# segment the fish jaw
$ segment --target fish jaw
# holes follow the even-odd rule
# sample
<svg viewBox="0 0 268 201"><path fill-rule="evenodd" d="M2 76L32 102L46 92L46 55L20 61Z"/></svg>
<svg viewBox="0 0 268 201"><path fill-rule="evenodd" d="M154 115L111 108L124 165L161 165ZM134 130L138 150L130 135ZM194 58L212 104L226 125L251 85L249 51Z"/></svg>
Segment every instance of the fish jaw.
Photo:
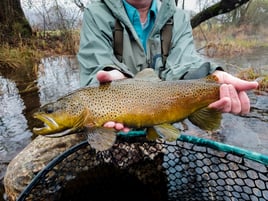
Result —
<svg viewBox="0 0 268 201"><path fill-rule="evenodd" d="M52 137L58 137L63 136L68 134L73 130L69 128L68 128L61 124L57 123L53 117L53 116L50 115L42 112L43 113L35 113L33 117L37 119L38 119L44 123L44 127L38 128L33 128L33 132L38 135L44 135Z"/></svg>

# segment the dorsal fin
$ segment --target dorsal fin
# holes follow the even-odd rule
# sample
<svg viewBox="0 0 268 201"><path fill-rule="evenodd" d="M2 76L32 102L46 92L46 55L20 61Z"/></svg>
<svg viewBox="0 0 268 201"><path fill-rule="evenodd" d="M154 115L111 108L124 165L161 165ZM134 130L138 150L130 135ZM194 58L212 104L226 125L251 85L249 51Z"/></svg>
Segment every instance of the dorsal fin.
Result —
<svg viewBox="0 0 268 201"><path fill-rule="evenodd" d="M134 78L135 79L148 80L161 81L161 79L160 79L152 68L146 68L142 70L143 71L138 72Z"/></svg>

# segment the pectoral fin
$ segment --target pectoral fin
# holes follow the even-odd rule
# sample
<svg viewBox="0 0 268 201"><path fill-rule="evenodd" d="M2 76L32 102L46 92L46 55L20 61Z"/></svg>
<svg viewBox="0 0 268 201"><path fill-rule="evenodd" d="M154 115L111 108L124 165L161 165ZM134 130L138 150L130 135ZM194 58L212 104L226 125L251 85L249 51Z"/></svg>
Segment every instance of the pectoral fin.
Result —
<svg viewBox="0 0 268 201"><path fill-rule="evenodd" d="M78 117L74 122L73 124L74 126L72 127L76 128L74 129L81 128L84 126L84 122L88 115L88 109L85 108L84 110Z"/></svg>
<svg viewBox="0 0 268 201"><path fill-rule="evenodd" d="M204 108L202 109L197 111L188 117L189 120L195 125L204 130L212 131L217 129L220 127L222 116L221 112L218 111L214 109L208 108Z"/></svg>
<svg viewBox="0 0 268 201"><path fill-rule="evenodd" d="M86 128L86 132L88 139L87 139L92 148L96 149L98 151L104 151L110 148L114 145L116 138L116 133L114 129L106 128Z"/></svg>
<svg viewBox="0 0 268 201"><path fill-rule="evenodd" d="M162 125L157 125L153 127L158 134L159 135L165 139L167 141L174 141L178 139L180 135L180 131L172 125L170 124L160 124Z"/></svg>

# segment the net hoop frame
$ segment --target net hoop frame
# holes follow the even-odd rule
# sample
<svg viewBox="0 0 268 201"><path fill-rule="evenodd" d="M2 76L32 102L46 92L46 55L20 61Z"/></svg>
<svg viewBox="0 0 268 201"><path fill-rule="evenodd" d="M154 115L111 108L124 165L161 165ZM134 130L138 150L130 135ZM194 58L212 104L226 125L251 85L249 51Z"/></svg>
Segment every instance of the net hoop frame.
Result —
<svg viewBox="0 0 268 201"><path fill-rule="evenodd" d="M238 147L232 145L226 144L208 139L198 137L189 135L183 133L177 140L194 144L200 146L207 147L215 150L233 154L234 155L260 163L268 167L268 156L257 152L251 151ZM46 165L47 166L37 173L37 174L26 187L21 193L16 201L24 201L31 192L34 187L46 174L67 157L78 150L86 146L88 146L88 142L85 140L72 147L56 157ZM132 137L145 136L147 132L143 131L131 131L127 133L119 132L117 136L128 137Z"/></svg>

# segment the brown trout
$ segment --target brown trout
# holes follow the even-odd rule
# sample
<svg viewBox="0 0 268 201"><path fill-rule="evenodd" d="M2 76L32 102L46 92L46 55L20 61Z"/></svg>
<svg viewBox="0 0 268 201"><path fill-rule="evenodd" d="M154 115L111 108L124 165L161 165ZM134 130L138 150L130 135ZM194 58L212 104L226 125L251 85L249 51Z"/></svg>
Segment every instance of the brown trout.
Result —
<svg viewBox="0 0 268 201"><path fill-rule="evenodd" d="M148 139L155 139L158 135L169 141L176 140L179 136L180 131L171 124L187 118L194 124L205 130L212 130L217 129L220 125L221 117L221 113L213 109L206 107L211 103L219 99L219 85L215 76L209 76L203 79L170 81L161 81L156 75L152 69L145 69L139 73L133 78L114 81L92 86L88 86L77 90L71 93L41 107L39 112L34 113L34 117L42 121L46 125L41 128L33 128L35 134L53 137L58 137L84 130L86 130L88 137L88 141L93 148L100 151L108 149L114 144L116 137L116 133L114 129L106 128L102 127L105 122L112 121L119 122L130 128L148 128L147 135Z"/></svg>

